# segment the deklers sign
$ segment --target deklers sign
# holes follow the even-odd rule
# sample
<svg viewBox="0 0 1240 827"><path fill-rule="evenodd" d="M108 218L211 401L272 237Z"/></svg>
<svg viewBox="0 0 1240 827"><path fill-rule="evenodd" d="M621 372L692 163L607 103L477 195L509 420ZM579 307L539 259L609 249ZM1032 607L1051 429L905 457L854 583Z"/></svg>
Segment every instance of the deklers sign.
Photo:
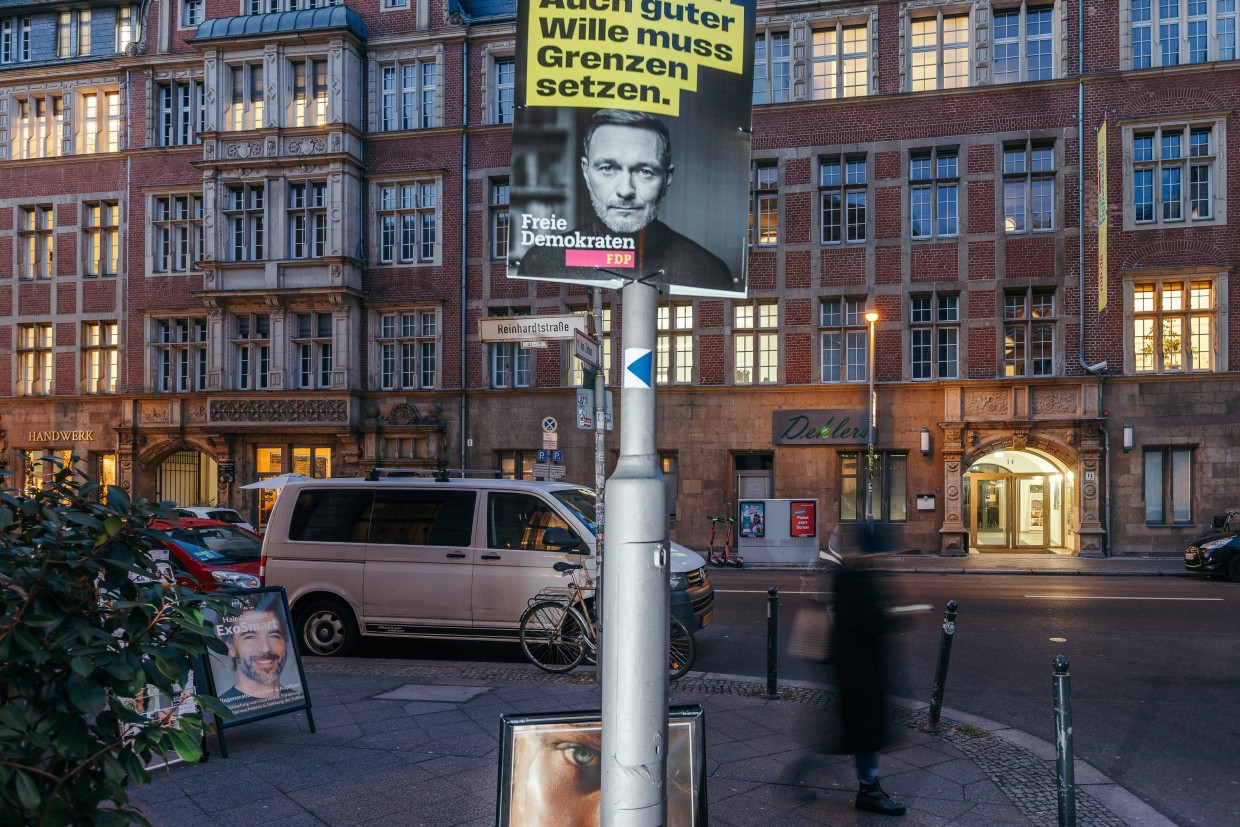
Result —
<svg viewBox="0 0 1240 827"><path fill-rule="evenodd" d="M868 435L868 426L865 410L801 410L775 411L773 415L773 443L779 445L854 444L866 444Z"/></svg>
<svg viewBox="0 0 1240 827"><path fill-rule="evenodd" d="M509 277L617 286L639 278L678 294L744 296L748 240L753 40L756 1L708 0L519 0L517 67L510 189Z"/></svg>

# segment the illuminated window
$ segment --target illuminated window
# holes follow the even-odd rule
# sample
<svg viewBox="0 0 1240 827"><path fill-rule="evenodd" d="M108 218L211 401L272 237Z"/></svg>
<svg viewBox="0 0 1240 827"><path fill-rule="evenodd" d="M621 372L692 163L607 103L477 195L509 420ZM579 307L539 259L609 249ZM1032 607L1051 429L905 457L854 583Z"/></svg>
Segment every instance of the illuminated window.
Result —
<svg viewBox="0 0 1240 827"><path fill-rule="evenodd" d="M17 119L11 158L18 160L53 157L59 157L63 150L64 115L61 96L51 94L29 95L17 100Z"/></svg>
<svg viewBox="0 0 1240 827"><path fill-rule="evenodd" d="M256 129L263 127L264 96L263 81L263 69L260 63L236 65L229 67L230 85L229 105L225 128L232 131L238 131Z"/></svg>
<svg viewBox="0 0 1240 827"><path fill-rule="evenodd" d="M866 96L869 90L869 61L870 45L867 25L848 25L838 22L831 27L813 29L811 49L813 78L812 95L814 99L830 99Z"/></svg>
<svg viewBox="0 0 1240 827"><path fill-rule="evenodd" d="M1158 280L1134 281L1132 285L1132 351L1134 372L1159 374L1166 373L1207 372L1215 370L1217 303L1213 280L1168 278Z"/></svg>
<svg viewBox="0 0 1240 827"><path fill-rule="evenodd" d="M1009 377L1024 376L1050 376L1055 374L1056 355L1055 350L1055 332L1057 320L1055 291L1051 289L1030 289L1005 292L1004 297L1004 375Z"/></svg>
<svg viewBox="0 0 1240 827"><path fill-rule="evenodd" d="M53 391L53 325L42 324L19 325L17 331L18 381L18 395L26 396L37 395L50 395Z"/></svg>
<svg viewBox="0 0 1240 827"><path fill-rule="evenodd" d="M157 88L157 111L156 142L158 146L175 146L201 143L198 134L205 128L204 84L201 80L159 84Z"/></svg>
<svg viewBox="0 0 1240 827"><path fill-rule="evenodd" d="M114 201L83 203L83 231L85 238L85 274L93 276L116 276L118 271L120 253L119 224L119 203Z"/></svg>
<svg viewBox="0 0 1240 827"><path fill-rule="evenodd" d="M20 277L25 279L50 278L54 272L54 242L53 227L54 209L51 205L18 207L18 221L19 269Z"/></svg>
<svg viewBox="0 0 1240 827"><path fill-rule="evenodd" d="M83 392L87 394L109 394L117 392L119 363L119 323L114 322L86 322L83 327Z"/></svg>
<svg viewBox="0 0 1240 827"><path fill-rule="evenodd" d="M753 187L750 208L750 234L752 242L760 246L772 246L778 244L778 206L779 202L778 183L778 167L774 165L759 165L754 168Z"/></svg>
<svg viewBox="0 0 1240 827"><path fill-rule="evenodd" d="M657 312L657 357L656 380L658 384L687 384L693 382L694 350L694 309L692 304L661 305Z"/></svg>
<svg viewBox="0 0 1240 827"><path fill-rule="evenodd" d="M968 13L954 14L945 14L941 11L934 16L910 19L909 24L911 31L911 91L961 88L969 85L969 17Z"/></svg>
<svg viewBox="0 0 1240 827"><path fill-rule="evenodd" d="M734 380L736 384L770 384L778 381L779 359L779 315L777 302L756 302L749 304L737 304L733 306L734 356Z"/></svg>

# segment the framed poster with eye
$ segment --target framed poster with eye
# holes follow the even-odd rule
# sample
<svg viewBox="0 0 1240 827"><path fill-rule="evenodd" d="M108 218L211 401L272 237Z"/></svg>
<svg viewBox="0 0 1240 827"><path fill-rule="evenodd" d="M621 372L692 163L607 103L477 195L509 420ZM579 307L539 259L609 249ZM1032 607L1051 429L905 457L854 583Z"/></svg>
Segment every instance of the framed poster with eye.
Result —
<svg viewBox="0 0 1240 827"><path fill-rule="evenodd" d="M552 823L594 827L600 824L601 766L601 711L591 711L501 715L501 748L496 827L540 827ZM700 704L669 707L667 766L667 827L704 827L708 824L706 791L704 714Z"/></svg>

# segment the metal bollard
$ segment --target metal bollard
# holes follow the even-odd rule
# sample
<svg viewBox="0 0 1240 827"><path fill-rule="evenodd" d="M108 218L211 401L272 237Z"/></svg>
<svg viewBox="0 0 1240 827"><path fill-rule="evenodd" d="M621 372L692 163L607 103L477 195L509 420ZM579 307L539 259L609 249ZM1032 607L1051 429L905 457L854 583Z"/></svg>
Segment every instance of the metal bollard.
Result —
<svg viewBox="0 0 1240 827"><path fill-rule="evenodd" d="M956 614L958 607L956 600L951 600L947 603L932 692L929 714L929 726L934 729L939 723L944 690L952 644L954 638Z"/></svg>
<svg viewBox="0 0 1240 827"><path fill-rule="evenodd" d="M1058 809L1058 824L1062 827L1075 827L1076 822L1075 805L1074 763L1073 755L1070 680L1067 657L1059 656L1053 660L1053 688L1056 735Z"/></svg>
<svg viewBox="0 0 1240 827"><path fill-rule="evenodd" d="M774 699L778 697L777 690L777 668L778 634L777 628L778 616L778 591L776 586L768 587L768 596L767 661L767 699Z"/></svg>

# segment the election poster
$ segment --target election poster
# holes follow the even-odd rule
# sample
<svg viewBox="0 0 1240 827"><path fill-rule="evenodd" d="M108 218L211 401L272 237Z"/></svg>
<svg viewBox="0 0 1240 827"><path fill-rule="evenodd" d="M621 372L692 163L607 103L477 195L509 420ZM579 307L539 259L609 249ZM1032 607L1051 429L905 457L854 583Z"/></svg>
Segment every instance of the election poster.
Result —
<svg viewBox="0 0 1240 827"><path fill-rule="evenodd" d="M210 690L232 713L232 717L220 721L221 726L230 726L295 710L308 709L310 704L303 669L292 630L287 599L281 586L229 592L226 597L226 610L222 613L204 608L204 617L226 649L226 653L211 652L208 658Z"/></svg>
<svg viewBox="0 0 1240 827"><path fill-rule="evenodd" d="M502 714L499 783L496 824L500 827L542 827L549 824L596 825L600 824L602 724L600 711ZM704 714L701 705L676 705L668 708L667 777L667 827L699 827L708 824L705 763L705 737Z"/></svg>
<svg viewBox="0 0 1240 827"><path fill-rule="evenodd" d="M586 3L563 0L518 0L516 103L513 132L508 276L616 287L641 280L681 295L745 296L748 241L753 37L756 1L698 0L610 0Z"/></svg>

